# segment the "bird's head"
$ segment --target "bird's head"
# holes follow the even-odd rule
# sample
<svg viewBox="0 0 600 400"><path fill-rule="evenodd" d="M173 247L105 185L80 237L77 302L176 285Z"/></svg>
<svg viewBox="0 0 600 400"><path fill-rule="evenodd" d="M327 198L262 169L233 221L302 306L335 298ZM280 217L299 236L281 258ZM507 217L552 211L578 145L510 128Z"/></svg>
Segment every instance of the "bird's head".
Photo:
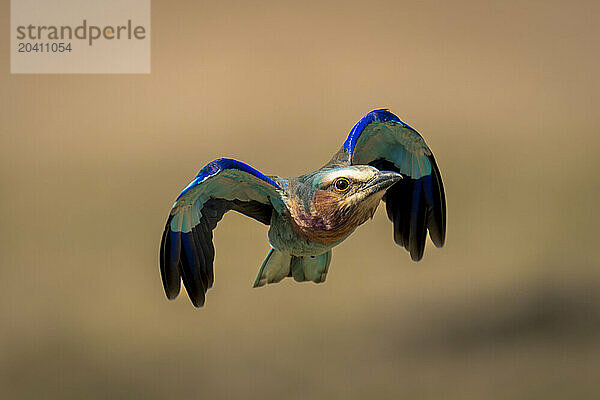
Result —
<svg viewBox="0 0 600 400"><path fill-rule="evenodd" d="M367 207L373 203L378 204L387 189L402 178L401 174L389 171L381 171L371 166L364 165L360 165L321 171L317 172L312 178L313 200L314 204L333 203L338 207L343 208L359 207L362 208Z"/></svg>
<svg viewBox="0 0 600 400"><path fill-rule="evenodd" d="M291 214L299 228L313 240L318 240L324 242L334 242L341 239L350 233L358 226L372 217L378 205L386 190L403 177L398 173L387 171L381 171L373 167L365 165L319 170L300 178L294 194L289 205Z"/></svg>

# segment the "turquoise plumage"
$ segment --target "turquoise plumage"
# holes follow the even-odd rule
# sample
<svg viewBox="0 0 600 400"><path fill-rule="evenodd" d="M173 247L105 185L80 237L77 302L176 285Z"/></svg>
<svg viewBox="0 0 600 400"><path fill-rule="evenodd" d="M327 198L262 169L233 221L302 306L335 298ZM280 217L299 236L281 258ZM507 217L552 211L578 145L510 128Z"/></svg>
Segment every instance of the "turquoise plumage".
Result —
<svg viewBox="0 0 600 400"><path fill-rule="evenodd" d="M259 270L254 287L275 283L288 276L300 281L324 282L331 262L331 249L348 237L357 227L372 217L380 201L385 201L388 216L394 225L394 241L409 251L414 261L422 259L428 230L433 243L438 247L444 246L446 222L445 196L441 176L432 153L420 134L387 110L374 110L361 119L354 127L341 148L325 166L313 172L297 177L269 177L239 161L223 158L208 163L181 193L173 205L162 236L159 262L164 288L168 299L177 298L182 280L194 307L204 306L206 292L214 282L213 264L215 252L212 241L212 232L225 213L230 210L237 211L270 226L268 237L271 249Z"/></svg>

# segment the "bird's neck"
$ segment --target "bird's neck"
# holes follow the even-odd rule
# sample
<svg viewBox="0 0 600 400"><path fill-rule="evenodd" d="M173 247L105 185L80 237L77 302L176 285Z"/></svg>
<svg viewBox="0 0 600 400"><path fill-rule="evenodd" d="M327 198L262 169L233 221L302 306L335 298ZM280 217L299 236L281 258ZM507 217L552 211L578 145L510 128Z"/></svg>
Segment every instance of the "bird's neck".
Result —
<svg viewBox="0 0 600 400"><path fill-rule="evenodd" d="M326 244L333 244L342 240L350 234L361 224L367 221L373 214L377 206L358 207L351 204L340 203L338 198L323 190L311 191L304 191L300 188L287 198L286 202L290 212L292 228L299 234L311 241Z"/></svg>

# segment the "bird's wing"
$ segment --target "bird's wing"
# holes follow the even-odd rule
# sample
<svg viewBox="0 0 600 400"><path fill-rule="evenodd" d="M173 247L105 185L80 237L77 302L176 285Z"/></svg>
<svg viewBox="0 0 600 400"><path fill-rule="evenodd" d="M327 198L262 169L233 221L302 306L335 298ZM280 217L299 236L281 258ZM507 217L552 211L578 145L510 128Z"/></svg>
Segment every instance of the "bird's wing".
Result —
<svg viewBox="0 0 600 400"><path fill-rule="evenodd" d="M339 152L334 156L329 165L371 165L381 170L400 172L404 178L387 190L384 198L388 216L394 225L394 241L409 251L413 260L417 261L422 258L426 240L427 229L434 244L438 247L443 246L445 240L446 222L446 209L444 189L441 176L432 152L418 132L386 109L371 111L354 126Z"/></svg>
<svg viewBox="0 0 600 400"><path fill-rule="evenodd" d="M179 195L170 212L161 241L160 256L160 266L163 284L167 297L173 300L179 293L181 279L194 306L200 307L204 304L206 291L212 286L214 277L213 271L214 251L212 240L212 231L227 211L235 210L268 225L274 208L280 212L283 205L280 193L281 188L278 183L246 164L235 160L222 158L211 162L201 169L196 177Z"/></svg>

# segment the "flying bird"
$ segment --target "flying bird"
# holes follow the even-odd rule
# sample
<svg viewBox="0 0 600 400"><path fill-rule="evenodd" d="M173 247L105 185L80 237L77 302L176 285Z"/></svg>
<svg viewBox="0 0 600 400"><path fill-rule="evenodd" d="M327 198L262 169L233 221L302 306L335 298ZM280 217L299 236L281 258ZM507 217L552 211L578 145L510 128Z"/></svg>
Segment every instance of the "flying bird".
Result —
<svg viewBox="0 0 600 400"><path fill-rule="evenodd" d="M320 283L325 281L332 255L331 249L342 242L360 225L372 218L381 200L385 201L388 218L393 222L393 236L395 243L407 250L414 261L419 261L423 255L428 231L434 246L443 247L446 228L446 204L441 175L431 151L419 133L385 108L370 112L354 125L343 145L327 164L317 170L298 177L267 176L248 165L233 159L221 158L208 163L178 196L169 214L161 241L159 262L163 285L168 299L176 299L182 281L194 307L203 307L207 290L212 287L214 279L213 265L215 254L211 233L227 211L234 210L270 226L268 237L271 248L259 270L253 287L279 282L288 276L299 282L308 281Z"/></svg>

